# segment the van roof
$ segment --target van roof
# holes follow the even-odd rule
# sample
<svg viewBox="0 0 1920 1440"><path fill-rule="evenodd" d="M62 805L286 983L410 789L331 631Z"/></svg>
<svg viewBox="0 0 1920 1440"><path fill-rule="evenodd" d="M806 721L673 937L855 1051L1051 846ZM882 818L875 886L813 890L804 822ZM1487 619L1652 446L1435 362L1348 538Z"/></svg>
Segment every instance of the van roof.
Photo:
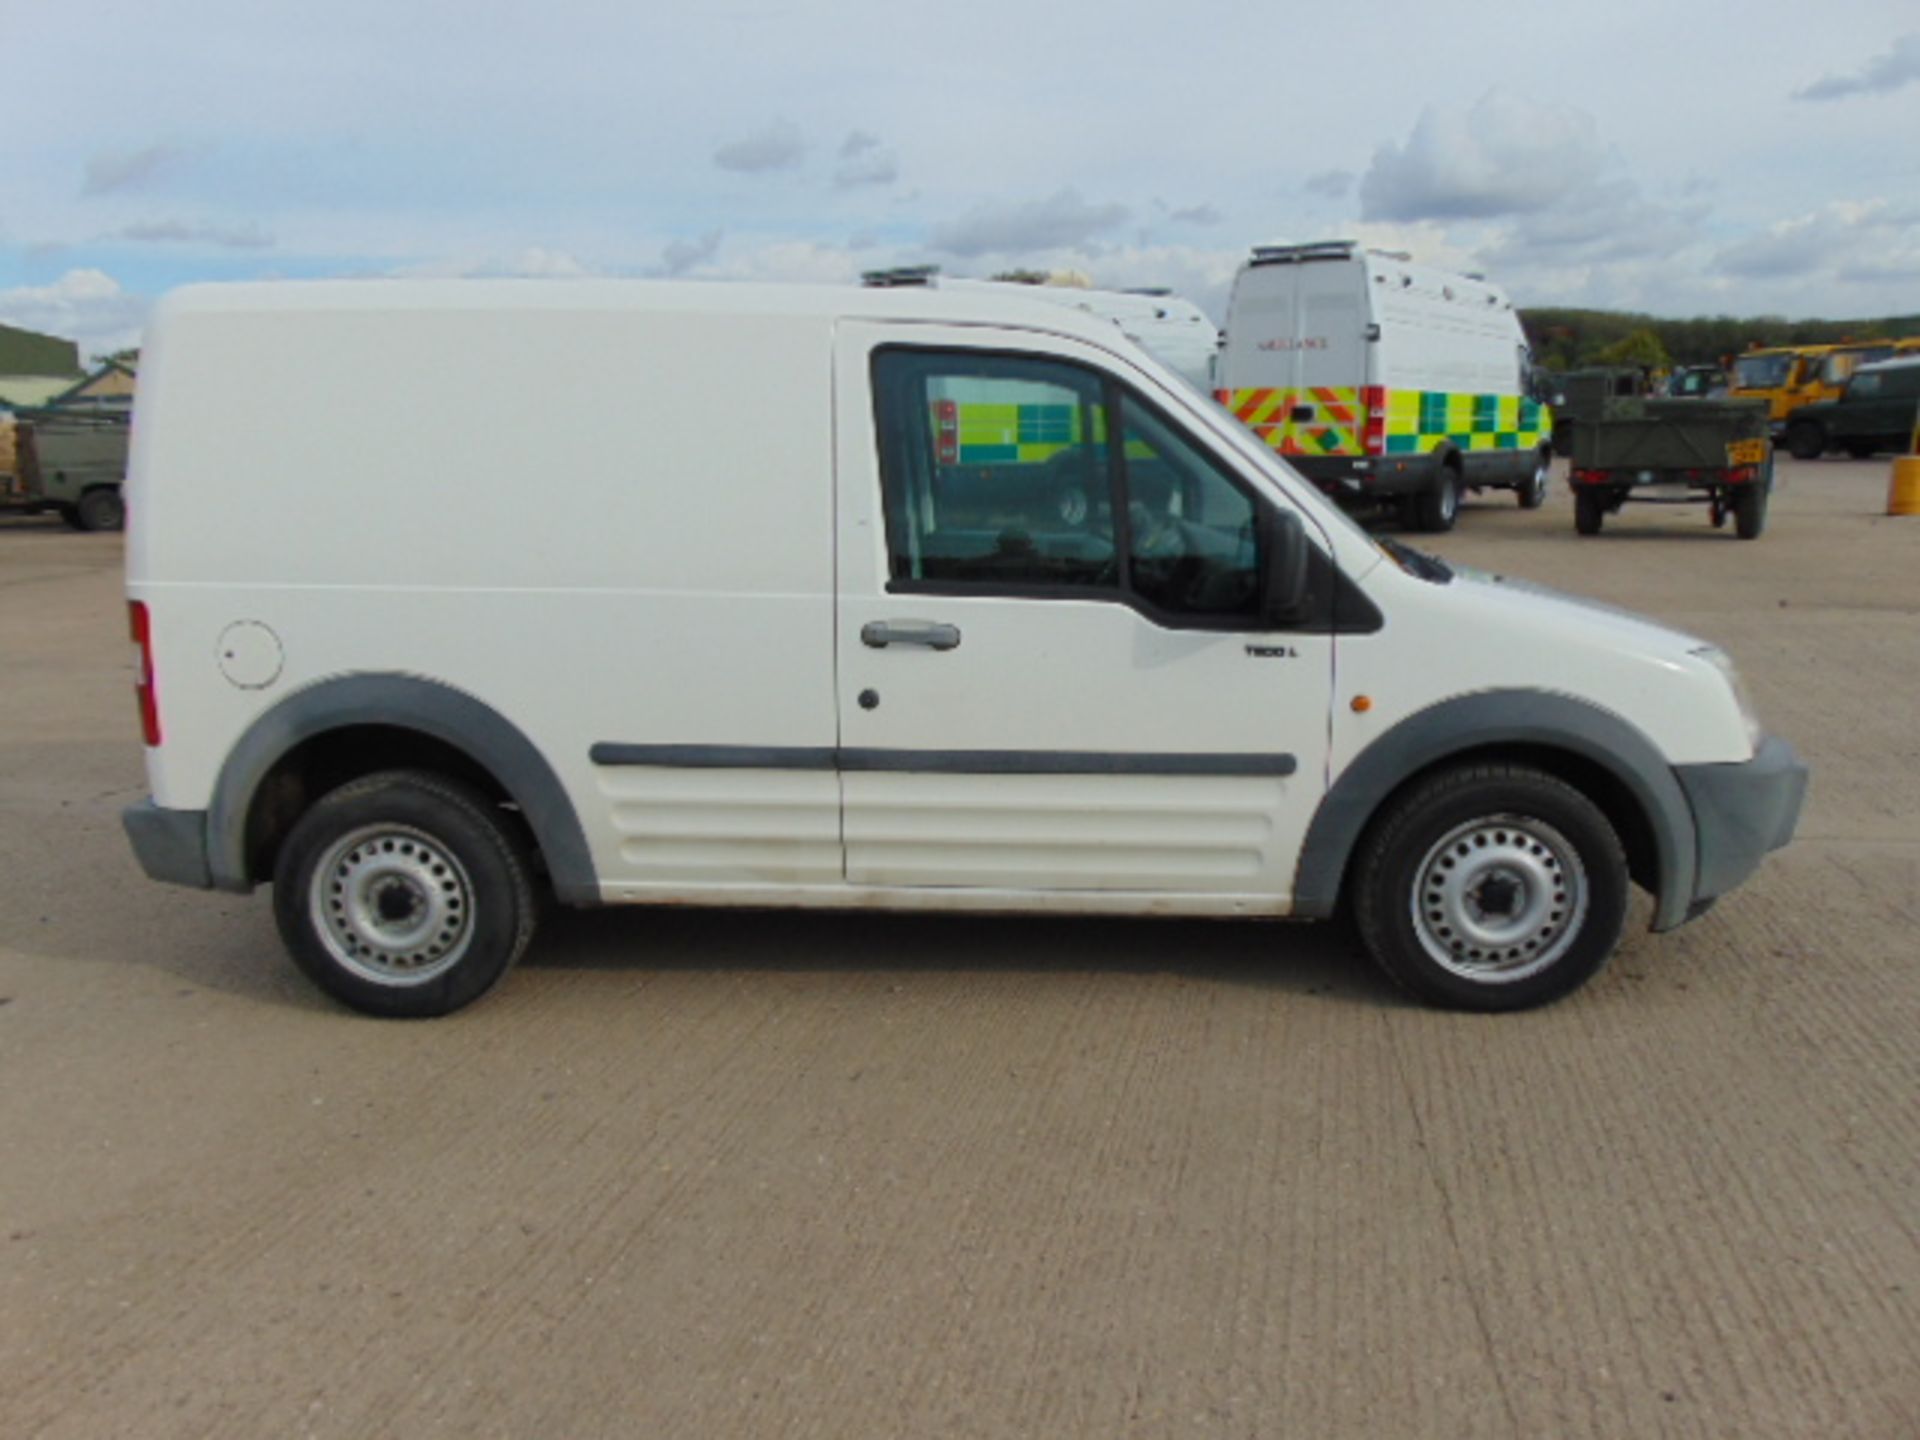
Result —
<svg viewBox="0 0 1920 1440"><path fill-rule="evenodd" d="M155 318L218 313L489 311L617 311L683 315L815 317L1010 326L1048 331L1108 346L1121 334L1117 323L1057 302L1021 294L1019 286L955 289L920 286L878 288L844 285L609 279L574 280L536 279L395 280L320 280L195 284L171 291L161 301Z"/></svg>

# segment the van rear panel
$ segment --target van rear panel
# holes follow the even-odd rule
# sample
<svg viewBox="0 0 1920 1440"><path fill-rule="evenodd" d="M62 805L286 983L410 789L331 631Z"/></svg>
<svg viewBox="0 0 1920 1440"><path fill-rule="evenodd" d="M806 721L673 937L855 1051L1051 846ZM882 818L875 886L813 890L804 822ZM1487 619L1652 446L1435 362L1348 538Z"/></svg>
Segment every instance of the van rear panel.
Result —
<svg viewBox="0 0 1920 1440"><path fill-rule="evenodd" d="M421 677L481 700L550 757L572 796L607 795L601 816L581 815L605 859L641 843L588 753L600 741L754 743L776 712L793 745L834 744L831 318L691 312L621 303L555 304L496 284L473 296L400 285L327 288L324 306L277 287L254 304L245 289L168 303L155 321L143 383L129 506L128 595L147 604L162 745L147 752L152 796L166 808L204 809L235 740L268 709L309 686L355 672Z"/></svg>

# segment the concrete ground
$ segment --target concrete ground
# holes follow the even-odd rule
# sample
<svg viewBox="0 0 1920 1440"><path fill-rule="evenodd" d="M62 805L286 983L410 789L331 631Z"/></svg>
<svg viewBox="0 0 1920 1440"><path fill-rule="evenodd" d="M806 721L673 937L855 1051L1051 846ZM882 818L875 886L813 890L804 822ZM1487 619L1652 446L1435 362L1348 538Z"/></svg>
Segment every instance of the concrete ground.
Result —
<svg viewBox="0 0 1920 1440"><path fill-rule="evenodd" d="M1730 647L1771 726L1799 744L1815 771L1799 841L1705 919L1665 938L1637 932L1591 987L1549 1011L1487 1019L1405 1004L1331 927L646 912L557 916L529 962L481 1005L436 1024L374 1023L323 1001L282 958L267 903L150 885L129 856L117 811L143 792L115 537L77 536L51 520L0 519L0 1426L16 1437L508 1436L1121 1437L1914 1437L1920 1419L1920 520L1883 516L1887 462L1784 464L1771 531L1752 545L1709 529L1702 510L1630 509L1596 539L1576 539L1564 487L1536 514L1488 497L1435 550L1644 610Z"/></svg>

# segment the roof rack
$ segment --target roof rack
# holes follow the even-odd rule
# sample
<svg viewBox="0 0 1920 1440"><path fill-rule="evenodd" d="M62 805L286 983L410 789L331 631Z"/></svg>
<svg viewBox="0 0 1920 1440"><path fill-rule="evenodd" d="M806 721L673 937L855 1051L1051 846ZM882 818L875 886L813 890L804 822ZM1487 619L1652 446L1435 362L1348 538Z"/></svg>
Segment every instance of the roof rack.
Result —
<svg viewBox="0 0 1920 1440"><path fill-rule="evenodd" d="M1293 245L1257 246L1253 249L1250 263L1255 265L1278 264L1295 264L1313 260L1350 258L1356 252L1357 242L1349 240L1335 240Z"/></svg>
<svg viewBox="0 0 1920 1440"><path fill-rule="evenodd" d="M932 287L940 272L940 265L920 265L889 268L864 272L861 277L863 286L872 288Z"/></svg>

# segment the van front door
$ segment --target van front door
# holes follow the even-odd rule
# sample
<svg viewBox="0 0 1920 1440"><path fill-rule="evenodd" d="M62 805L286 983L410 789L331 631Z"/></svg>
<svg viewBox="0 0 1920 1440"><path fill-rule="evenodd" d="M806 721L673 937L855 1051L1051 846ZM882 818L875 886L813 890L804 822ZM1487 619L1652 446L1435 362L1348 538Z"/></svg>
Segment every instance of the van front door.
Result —
<svg viewBox="0 0 1920 1440"><path fill-rule="evenodd" d="M1299 842L1325 787L1333 637L1262 624L1263 506L1278 502L1181 427L1181 403L1145 374L1123 384L1097 350L1062 341L1028 352L979 348L978 331L928 329L913 346L878 346L874 327L845 324L837 351L837 667L846 877L856 887L955 887L1013 903L1036 892L1104 893L1116 909L1132 895L1174 896L1173 909L1284 912L1290 897Z"/></svg>

